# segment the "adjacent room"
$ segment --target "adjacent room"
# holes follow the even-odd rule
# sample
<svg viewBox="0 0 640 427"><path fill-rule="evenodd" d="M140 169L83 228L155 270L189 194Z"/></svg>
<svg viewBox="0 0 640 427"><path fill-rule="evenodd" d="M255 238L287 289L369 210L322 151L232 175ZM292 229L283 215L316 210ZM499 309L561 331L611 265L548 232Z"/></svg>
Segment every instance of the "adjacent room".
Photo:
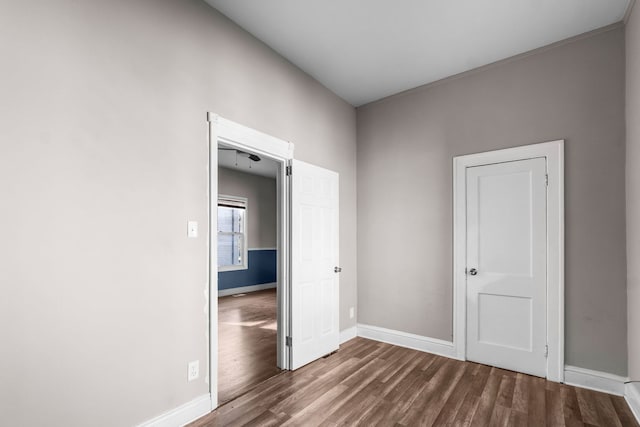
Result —
<svg viewBox="0 0 640 427"><path fill-rule="evenodd" d="M634 0L478 0L465 2L368 0L321 1L275 0L35 0L0 4L0 426L242 426L284 425L477 426L640 426L640 169L634 165L640 158L640 9Z"/></svg>
<svg viewBox="0 0 640 427"><path fill-rule="evenodd" d="M277 225L276 179L279 167L277 163L269 159L231 147L218 146L218 235L218 351L219 355L218 376L218 400L222 403L227 402L249 390L256 385L280 372L277 365Z"/></svg>

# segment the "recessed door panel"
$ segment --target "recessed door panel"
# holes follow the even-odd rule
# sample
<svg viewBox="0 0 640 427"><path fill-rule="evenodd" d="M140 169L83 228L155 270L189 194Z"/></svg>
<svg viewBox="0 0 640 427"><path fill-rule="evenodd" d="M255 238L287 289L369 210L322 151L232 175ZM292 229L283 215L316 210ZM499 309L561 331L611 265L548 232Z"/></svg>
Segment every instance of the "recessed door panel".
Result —
<svg viewBox="0 0 640 427"><path fill-rule="evenodd" d="M300 254L301 260L305 262L312 262L314 258L313 238L314 222L314 210L312 206L307 206L303 205L299 207L299 226L297 236L299 240Z"/></svg>
<svg viewBox="0 0 640 427"><path fill-rule="evenodd" d="M301 283L299 289L300 297L300 301L299 305L300 309L300 323L299 327L300 335L300 343L310 343L314 338L314 322L313 313L303 308L313 304L314 298L314 282L308 283Z"/></svg>
<svg viewBox="0 0 640 427"><path fill-rule="evenodd" d="M322 308L321 311L321 320L320 324L321 328L320 333L324 336L333 333L335 309L334 304L335 299L334 290L334 280L330 279L321 281L320 285L321 293L320 304Z"/></svg>
<svg viewBox="0 0 640 427"><path fill-rule="evenodd" d="M531 171L524 172L479 176L478 189L478 231L479 251L478 268L485 273L495 273L531 276L531 224L532 204L531 191Z"/></svg>
<svg viewBox="0 0 640 427"><path fill-rule="evenodd" d="M478 314L477 323L479 343L512 348L527 351L532 351L532 299L501 295L484 294L480 293L478 297Z"/></svg>

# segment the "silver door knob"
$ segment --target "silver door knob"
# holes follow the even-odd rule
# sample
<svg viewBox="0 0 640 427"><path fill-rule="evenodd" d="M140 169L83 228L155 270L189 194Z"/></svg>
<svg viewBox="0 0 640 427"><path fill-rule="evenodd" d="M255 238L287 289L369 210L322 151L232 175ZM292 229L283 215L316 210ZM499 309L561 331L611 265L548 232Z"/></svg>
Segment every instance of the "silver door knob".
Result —
<svg viewBox="0 0 640 427"><path fill-rule="evenodd" d="M334 266L334 273L340 273L342 270L342 268L336 266L335 268Z"/></svg>
<svg viewBox="0 0 640 427"><path fill-rule="evenodd" d="M470 268L469 274L473 276L477 275L478 273L477 269L473 268L471 270Z"/></svg>

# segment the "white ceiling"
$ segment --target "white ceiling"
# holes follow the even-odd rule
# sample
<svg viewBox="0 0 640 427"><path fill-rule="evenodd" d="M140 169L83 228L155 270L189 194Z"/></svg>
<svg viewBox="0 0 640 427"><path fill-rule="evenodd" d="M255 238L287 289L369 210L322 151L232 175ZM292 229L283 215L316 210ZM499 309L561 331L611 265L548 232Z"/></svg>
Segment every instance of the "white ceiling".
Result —
<svg viewBox="0 0 640 427"><path fill-rule="evenodd" d="M259 162L251 161L246 155L241 153L236 156L236 151L232 149L230 150L223 146L218 146L218 166L235 170L239 172L262 176L276 179L278 171L278 163L268 158L262 157Z"/></svg>
<svg viewBox="0 0 640 427"><path fill-rule="evenodd" d="M205 0L210 4L353 105L358 106L403 91L608 25L622 20L630 0L327 0Z"/></svg>

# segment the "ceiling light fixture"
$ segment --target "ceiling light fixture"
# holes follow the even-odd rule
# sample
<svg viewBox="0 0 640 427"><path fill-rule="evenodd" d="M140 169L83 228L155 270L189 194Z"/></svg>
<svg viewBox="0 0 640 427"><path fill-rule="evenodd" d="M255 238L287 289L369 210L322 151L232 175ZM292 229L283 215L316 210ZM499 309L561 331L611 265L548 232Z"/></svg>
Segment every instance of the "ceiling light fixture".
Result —
<svg viewBox="0 0 640 427"><path fill-rule="evenodd" d="M247 157L251 160L255 162L257 162L262 161L260 157L254 154L245 152L237 149L229 148L218 148L218 150L229 151L235 151L237 156L238 155L243 156L243 157Z"/></svg>

